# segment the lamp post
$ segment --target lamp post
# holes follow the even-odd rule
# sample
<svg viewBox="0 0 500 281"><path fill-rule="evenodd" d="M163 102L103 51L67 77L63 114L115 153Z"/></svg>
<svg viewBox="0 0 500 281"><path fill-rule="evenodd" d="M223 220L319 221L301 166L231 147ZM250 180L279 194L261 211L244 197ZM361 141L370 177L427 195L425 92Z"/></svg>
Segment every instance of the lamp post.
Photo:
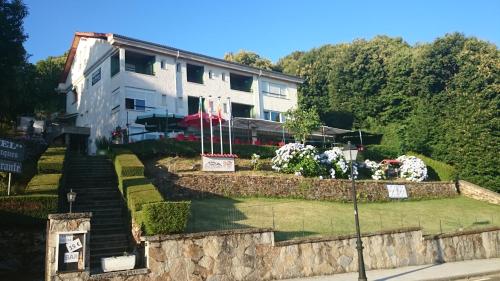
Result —
<svg viewBox="0 0 500 281"><path fill-rule="evenodd" d="M346 160L350 162L350 169L352 184L352 194L354 206L354 210L356 230L357 241L356 242L356 248L358 252L358 281L366 281L367 279L365 269L363 254L363 247L362 243L359 223L357 201L357 196L354 176L353 171L353 163L356 159L357 153L357 149L351 147L351 142L349 141L346 148L343 150L343 154Z"/></svg>
<svg viewBox="0 0 500 281"><path fill-rule="evenodd" d="M75 202L77 193L72 191L72 190L71 188L70 192L67 193L67 201L69 202L70 206L69 213L72 213L72 203Z"/></svg>

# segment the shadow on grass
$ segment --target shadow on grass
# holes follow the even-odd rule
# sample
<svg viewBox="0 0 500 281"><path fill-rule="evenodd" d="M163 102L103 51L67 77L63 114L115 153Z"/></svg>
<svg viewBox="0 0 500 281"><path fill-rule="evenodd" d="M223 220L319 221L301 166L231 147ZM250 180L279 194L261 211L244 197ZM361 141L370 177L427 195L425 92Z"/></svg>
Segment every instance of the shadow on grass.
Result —
<svg viewBox="0 0 500 281"><path fill-rule="evenodd" d="M288 240L306 238L310 238L314 235L320 234L316 232L306 231L275 231L275 235L274 233L276 243L277 242L280 241L284 241Z"/></svg>

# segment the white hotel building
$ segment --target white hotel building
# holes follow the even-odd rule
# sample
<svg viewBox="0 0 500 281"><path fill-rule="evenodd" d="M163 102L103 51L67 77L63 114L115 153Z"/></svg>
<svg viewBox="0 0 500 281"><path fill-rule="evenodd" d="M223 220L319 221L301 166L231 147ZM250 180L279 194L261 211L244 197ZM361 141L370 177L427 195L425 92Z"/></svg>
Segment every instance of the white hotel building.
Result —
<svg viewBox="0 0 500 281"><path fill-rule="evenodd" d="M300 78L277 72L260 69L178 49L114 34L103 33L76 32L72 43L58 90L66 96L66 117L74 126L87 128L89 153L95 153L95 139L101 136L110 137L113 130L118 126L124 128L128 125L130 132L144 131L144 125L134 123L137 117L146 114L167 112L179 116L184 116L197 112L199 97L222 97L224 114L228 112L227 97L231 100L233 116L279 121L283 121L282 113L297 106L297 86L304 81Z"/></svg>

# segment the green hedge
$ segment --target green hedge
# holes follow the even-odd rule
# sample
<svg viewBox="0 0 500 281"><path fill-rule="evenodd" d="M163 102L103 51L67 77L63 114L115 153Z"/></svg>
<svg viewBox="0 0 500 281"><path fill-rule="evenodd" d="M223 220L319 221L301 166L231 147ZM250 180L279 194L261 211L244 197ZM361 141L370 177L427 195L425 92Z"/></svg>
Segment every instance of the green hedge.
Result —
<svg viewBox="0 0 500 281"><path fill-rule="evenodd" d="M37 167L38 173L49 174L53 173L58 174L62 173L65 157L66 151L66 147L48 147L46 151L43 153L38 161Z"/></svg>
<svg viewBox="0 0 500 281"><path fill-rule="evenodd" d="M25 225L42 224L47 220L48 214L57 212L58 204L58 195L24 195L20 196L6 196L0 197L0 219L3 225Z"/></svg>
<svg viewBox="0 0 500 281"><path fill-rule="evenodd" d="M33 177L27 185L25 190L25 194L51 194L58 195L58 189L60 185L62 174L38 174Z"/></svg>
<svg viewBox="0 0 500 281"><path fill-rule="evenodd" d="M131 151L121 150L116 155L114 160L115 168L119 177L123 177L142 176L144 175L144 167L141 161Z"/></svg>
<svg viewBox="0 0 500 281"><path fill-rule="evenodd" d="M147 184L152 182L150 180L142 176L135 176L131 177L121 177L119 181L119 187L120 191L124 197L127 195L127 191L128 187L134 186Z"/></svg>
<svg viewBox="0 0 500 281"><path fill-rule="evenodd" d="M456 176L456 171L454 167L443 162L435 160L426 156L413 152L409 152L408 155L416 156L417 157L424 161L425 164L427 165L429 177L432 180L451 181L455 180Z"/></svg>
<svg viewBox="0 0 500 281"><path fill-rule="evenodd" d="M144 205L143 210L136 217L143 226L146 235L177 233L183 232L186 227L190 211L190 202L186 201L180 202L163 202Z"/></svg>
<svg viewBox="0 0 500 281"><path fill-rule="evenodd" d="M373 161L381 161L385 159L394 159L401 155L400 151L390 146L382 145L367 145L362 153L363 158L365 159L369 159Z"/></svg>
<svg viewBox="0 0 500 281"><path fill-rule="evenodd" d="M160 202L164 201L162 196L155 187L151 184L145 184L147 185L135 186L129 187L127 191L127 204L129 209L133 212L141 210L145 204Z"/></svg>

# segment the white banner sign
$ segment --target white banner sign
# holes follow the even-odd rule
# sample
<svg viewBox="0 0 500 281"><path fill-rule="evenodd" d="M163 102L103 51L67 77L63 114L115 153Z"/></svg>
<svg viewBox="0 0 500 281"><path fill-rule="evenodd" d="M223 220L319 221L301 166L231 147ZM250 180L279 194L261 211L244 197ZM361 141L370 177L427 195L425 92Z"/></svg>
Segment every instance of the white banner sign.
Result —
<svg viewBox="0 0 500 281"><path fill-rule="evenodd" d="M80 239L75 239L77 240L73 240L66 243L66 246L68 250L70 253L75 251L83 247L81 242Z"/></svg>
<svg viewBox="0 0 500 281"><path fill-rule="evenodd" d="M234 158L230 157L226 157L206 156L202 156L202 169L203 171L224 172L234 172L235 170L235 162Z"/></svg>
<svg viewBox="0 0 500 281"><path fill-rule="evenodd" d="M388 195L389 193L389 198L399 199L404 198L408 198L408 197L405 185L387 185Z"/></svg>
<svg viewBox="0 0 500 281"><path fill-rule="evenodd" d="M73 252L69 253L65 253L64 256L64 263L71 263L78 262L79 254L79 252Z"/></svg>

